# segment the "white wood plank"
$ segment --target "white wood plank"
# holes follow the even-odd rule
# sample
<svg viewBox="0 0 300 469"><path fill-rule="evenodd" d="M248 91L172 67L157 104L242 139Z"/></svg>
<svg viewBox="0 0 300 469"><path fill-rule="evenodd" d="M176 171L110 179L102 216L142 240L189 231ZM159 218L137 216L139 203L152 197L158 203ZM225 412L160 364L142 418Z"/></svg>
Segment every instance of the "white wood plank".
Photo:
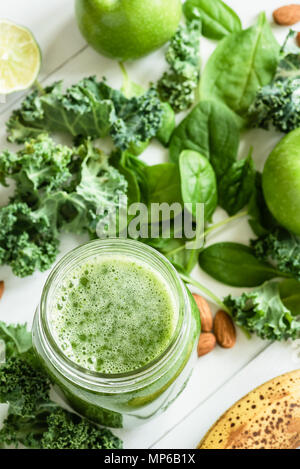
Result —
<svg viewBox="0 0 300 469"><path fill-rule="evenodd" d="M210 354L200 359L199 360L189 383L185 390L166 412L153 420L133 430L129 431L122 430L117 432L124 441L124 447L128 449L139 448L149 448L173 428L176 428L184 416L189 414L210 396L226 383L229 379L246 366L255 356L266 348L266 343L257 339L248 340L243 333L239 332L236 348L229 350L224 350L218 347ZM194 435L187 430L186 429L188 442ZM173 448L179 448L177 439L174 444Z"/></svg>
<svg viewBox="0 0 300 469"><path fill-rule="evenodd" d="M179 424L153 445L154 449L176 449L195 448L209 429L225 411L246 394L258 386L277 376L300 368L300 358L296 358L296 354L290 343L282 344L276 343L269 347L233 378L230 380L189 415ZM216 360L212 366L211 375L219 372ZM205 386L208 378L202 373L202 378Z"/></svg>

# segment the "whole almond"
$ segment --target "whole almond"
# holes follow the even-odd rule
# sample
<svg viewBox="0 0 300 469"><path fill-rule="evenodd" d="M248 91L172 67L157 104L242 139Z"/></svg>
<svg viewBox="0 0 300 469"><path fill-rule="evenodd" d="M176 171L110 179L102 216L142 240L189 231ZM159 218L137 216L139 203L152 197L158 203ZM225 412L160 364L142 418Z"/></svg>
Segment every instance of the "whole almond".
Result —
<svg viewBox="0 0 300 469"><path fill-rule="evenodd" d="M199 309L201 322L201 330L204 332L211 332L213 328L213 315L207 301L202 297L196 294L193 294L193 296Z"/></svg>
<svg viewBox="0 0 300 469"><path fill-rule="evenodd" d="M300 32L298 32L297 35L296 39L297 41L298 46L300 47Z"/></svg>
<svg viewBox="0 0 300 469"><path fill-rule="evenodd" d="M4 281L0 281L0 299L2 298L4 291L5 286Z"/></svg>
<svg viewBox="0 0 300 469"><path fill-rule="evenodd" d="M222 347L228 349L233 348L236 342L236 332L234 324L232 320L228 314L224 311L220 310L216 315L214 323L214 331L218 344Z"/></svg>
<svg viewBox="0 0 300 469"><path fill-rule="evenodd" d="M198 343L198 347L197 352L198 350L198 356L201 357L209 353L215 348L216 344L216 338L214 334L209 332L209 333L203 332L200 336L199 342Z"/></svg>
<svg viewBox="0 0 300 469"><path fill-rule="evenodd" d="M292 4L279 8L273 12L273 17L275 22L280 25L288 26L293 25L300 21L300 4Z"/></svg>

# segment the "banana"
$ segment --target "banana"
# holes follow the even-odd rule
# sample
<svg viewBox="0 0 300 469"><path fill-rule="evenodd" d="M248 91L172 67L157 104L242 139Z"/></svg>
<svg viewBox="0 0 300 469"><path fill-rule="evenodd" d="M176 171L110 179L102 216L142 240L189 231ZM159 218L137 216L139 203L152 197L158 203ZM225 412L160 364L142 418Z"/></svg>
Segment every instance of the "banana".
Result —
<svg viewBox="0 0 300 469"><path fill-rule="evenodd" d="M240 400L220 418L207 434L199 445L197 449L295 449L300 447L300 369L273 379L259 387Z"/></svg>

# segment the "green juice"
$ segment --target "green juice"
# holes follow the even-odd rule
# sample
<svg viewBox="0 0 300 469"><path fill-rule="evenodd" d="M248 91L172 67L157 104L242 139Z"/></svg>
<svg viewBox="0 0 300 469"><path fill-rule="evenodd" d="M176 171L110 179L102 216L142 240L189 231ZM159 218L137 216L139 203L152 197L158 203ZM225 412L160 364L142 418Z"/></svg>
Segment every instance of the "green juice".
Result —
<svg viewBox="0 0 300 469"><path fill-rule="evenodd" d="M129 373L144 367L159 357L167 348L174 334L178 319L178 313L170 289L162 276L144 263L122 255L97 256L79 266L66 277L57 292L50 317L50 323L54 339L66 357L77 365L89 371L105 374L120 374Z"/></svg>
<svg viewBox="0 0 300 469"><path fill-rule="evenodd" d="M55 267L46 282L33 325L33 344L42 364L63 396L75 411L105 426L132 428L165 410L184 389L197 358L196 348L200 330L199 312L193 298L181 281L172 265L155 250L139 242L128 240L95 240L70 252Z"/></svg>

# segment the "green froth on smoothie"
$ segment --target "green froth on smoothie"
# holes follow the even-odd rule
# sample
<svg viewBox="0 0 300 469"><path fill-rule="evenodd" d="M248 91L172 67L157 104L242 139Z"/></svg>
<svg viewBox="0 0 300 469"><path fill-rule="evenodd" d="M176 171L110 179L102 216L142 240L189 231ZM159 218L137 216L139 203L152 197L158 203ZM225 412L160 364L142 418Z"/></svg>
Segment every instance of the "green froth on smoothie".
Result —
<svg viewBox="0 0 300 469"><path fill-rule="evenodd" d="M144 263L122 255L98 256L77 267L70 275L65 278L57 292L55 301L52 308L50 321L53 335L60 348L67 357L78 365L89 370L107 374L116 374L134 371L152 362L166 350L175 331L178 315L176 305L169 287L161 275Z"/></svg>

